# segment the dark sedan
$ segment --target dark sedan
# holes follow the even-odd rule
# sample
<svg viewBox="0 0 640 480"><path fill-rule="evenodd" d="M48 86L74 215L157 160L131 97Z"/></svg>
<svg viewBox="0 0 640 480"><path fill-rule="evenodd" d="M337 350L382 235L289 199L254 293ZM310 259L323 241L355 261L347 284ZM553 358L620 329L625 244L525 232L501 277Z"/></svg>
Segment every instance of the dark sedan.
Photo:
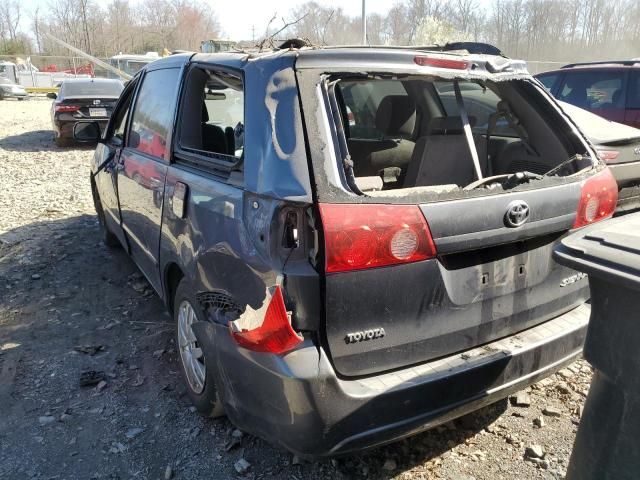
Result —
<svg viewBox="0 0 640 480"><path fill-rule="evenodd" d="M600 158L607 163L619 186L618 204L616 210L616 214L626 213L640 209L640 129L635 128L608 120L589 111L561 101L559 103L563 109L572 119L594 146Z"/></svg>
<svg viewBox="0 0 640 480"><path fill-rule="evenodd" d="M76 123L86 121L97 121L103 131L108 121L123 88L121 80L111 79L87 78L76 78L66 80L60 86L59 93L49 95L56 100L52 104L51 113L56 145L61 146L67 146L73 141L73 128Z"/></svg>

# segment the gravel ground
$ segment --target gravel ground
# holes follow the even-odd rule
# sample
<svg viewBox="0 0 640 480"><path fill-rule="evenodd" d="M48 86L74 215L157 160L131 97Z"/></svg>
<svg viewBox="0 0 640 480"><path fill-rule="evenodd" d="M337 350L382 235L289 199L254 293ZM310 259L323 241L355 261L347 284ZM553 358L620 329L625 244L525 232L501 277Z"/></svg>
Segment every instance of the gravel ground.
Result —
<svg viewBox="0 0 640 480"><path fill-rule="evenodd" d="M248 478L310 479L371 478L419 479L562 479L591 377L591 368L582 360L515 397L421 435L358 455L311 463L303 462L261 440L237 431L226 419L202 419L189 405L179 374L170 318L123 251L106 249L100 242L88 181L91 149L59 149L53 143L49 114L50 102L36 99L28 102L0 101L0 364L0 479ZM96 386L80 387L80 377L86 371L102 372L104 380Z"/></svg>

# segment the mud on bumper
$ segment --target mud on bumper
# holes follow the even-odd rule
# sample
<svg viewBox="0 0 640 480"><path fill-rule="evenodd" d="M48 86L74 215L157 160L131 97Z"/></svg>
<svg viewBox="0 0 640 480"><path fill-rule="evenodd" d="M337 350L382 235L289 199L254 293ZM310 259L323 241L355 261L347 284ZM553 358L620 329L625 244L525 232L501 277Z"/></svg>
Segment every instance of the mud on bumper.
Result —
<svg viewBox="0 0 640 480"><path fill-rule="evenodd" d="M217 357L218 381L228 416L239 427L304 457L320 457L347 453L391 442L431 428L501 399L555 372L574 360L582 351L590 310L589 305L583 305L561 316L513 336L455 355L389 373L355 379L338 378L323 350L307 342L305 346L282 357L257 354L238 348L232 341L225 327L208 326L196 331L199 339L205 340L205 353Z"/></svg>

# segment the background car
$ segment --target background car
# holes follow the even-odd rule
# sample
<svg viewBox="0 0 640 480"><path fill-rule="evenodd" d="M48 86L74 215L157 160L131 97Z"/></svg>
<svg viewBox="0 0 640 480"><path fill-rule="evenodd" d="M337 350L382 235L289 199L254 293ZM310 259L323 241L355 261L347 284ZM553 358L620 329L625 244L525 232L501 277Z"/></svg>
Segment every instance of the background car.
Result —
<svg viewBox="0 0 640 480"><path fill-rule="evenodd" d="M558 70L541 73L536 76L557 99L589 111L609 120L635 127L640 129L640 59L632 60L582 63L569 64Z"/></svg>
<svg viewBox="0 0 640 480"><path fill-rule="evenodd" d="M619 187L618 203L616 209L616 214L625 213L640 209L640 129L635 128L607 120L590 112L565 102L559 102L564 111L569 115L589 140L594 144L600 158L607 163L617 182Z"/></svg>
<svg viewBox="0 0 640 480"><path fill-rule="evenodd" d="M102 131L106 126L114 107L123 89L122 81L115 79L81 78L64 80L61 85L58 94L48 94L49 98L55 99L52 105L51 113L53 128L55 135L55 141L58 146L67 146L73 140L73 127L76 123L84 121L97 121Z"/></svg>
<svg viewBox="0 0 640 480"><path fill-rule="evenodd" d="M28 97L28 94L22 85L17 84L11 80L0 76L0 100L7 98L16 98L19 100L23 100Z"/></svg>

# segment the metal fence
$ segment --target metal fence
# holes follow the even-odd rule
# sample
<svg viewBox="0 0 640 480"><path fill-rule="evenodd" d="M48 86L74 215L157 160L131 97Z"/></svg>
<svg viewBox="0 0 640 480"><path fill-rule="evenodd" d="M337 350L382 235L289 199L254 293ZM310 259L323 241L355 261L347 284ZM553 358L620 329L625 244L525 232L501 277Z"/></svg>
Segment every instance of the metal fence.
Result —
<svg viewBox="0 0 640 480"><path fill-rule="evenodd" d="M2 55L0 59L0 76L5 76L14 80L26 87L35 87L47 89L54 88L66 78L83 77L93 77L116 78L115 74L83 57L63 56L12 56ZM100 59L108 63L110 59Z"/></svg>

